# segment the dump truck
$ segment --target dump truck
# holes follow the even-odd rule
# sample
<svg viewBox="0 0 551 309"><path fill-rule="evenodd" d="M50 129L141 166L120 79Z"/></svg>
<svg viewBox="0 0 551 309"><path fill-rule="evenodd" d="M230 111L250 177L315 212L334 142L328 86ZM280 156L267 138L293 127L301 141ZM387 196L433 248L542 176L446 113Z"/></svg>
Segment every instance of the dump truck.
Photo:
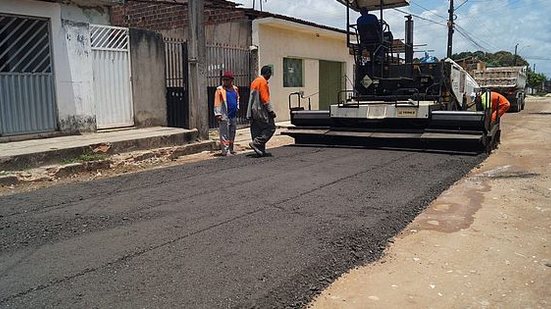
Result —
<svg viewBox="0 0 551 309"><path fill-rule="evenodd" d="M491 121L492 105L479 111L471 98L471 93L479 90L479 85L467 72L451 59L445 59L435 63L417 63L413 61L413 22L411 14L406 16L404 43L397 47L389 25L383 19L383 10L410 5L408 0L337 0L347 7L347 46L355 59L354 89L344 89L336 93L328 110L312 110L301 103L301 95L289 95L289 108L292 127L281 133L293 137L296 144L348 145L353 146L428 149L461 151L490 152L499 142L500 132L500 121ZM362 39L358 25L350 23L350 12L363 10L380 11L380 21L371 32L378 34L378 39L367 42Z"/></svg>
<svg viewBox="0 0 551 309"><path fill-rule="evenodd" d="M527 79L527 66L495 67L486 67L483 65L477 68L474 72L474 78L481 87L484 87L493 91L498 92L507 98L511 104L510 112L519 112L524 109L525 101L525 94Z"/></svg>

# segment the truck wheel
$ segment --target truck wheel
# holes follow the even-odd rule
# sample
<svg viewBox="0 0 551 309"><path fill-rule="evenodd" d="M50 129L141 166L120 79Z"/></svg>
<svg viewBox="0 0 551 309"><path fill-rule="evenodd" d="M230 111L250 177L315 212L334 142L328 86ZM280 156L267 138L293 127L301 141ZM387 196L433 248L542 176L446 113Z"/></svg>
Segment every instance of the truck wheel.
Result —
<svg viewBox="0 0 551 309"><path fill-rule="evenodd" d="M511 111L517 113L521 111L522 109L520 100L517 99L516 104L512 105L511 107Z"/></svg>

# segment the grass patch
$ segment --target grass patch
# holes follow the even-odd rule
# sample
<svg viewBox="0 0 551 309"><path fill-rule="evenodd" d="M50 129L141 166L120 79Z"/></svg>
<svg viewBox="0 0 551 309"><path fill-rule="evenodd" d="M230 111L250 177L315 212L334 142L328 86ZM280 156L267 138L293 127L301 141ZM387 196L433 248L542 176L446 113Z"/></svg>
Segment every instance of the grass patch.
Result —
<svg viewBox="0 0 551 309"><path fill-rule="evenodd" d="M108 156L104 154L90 153L85 153L75 157L61 160L61 163L64 164L78 163L83 162L98 161L107 159Z"/></svg>

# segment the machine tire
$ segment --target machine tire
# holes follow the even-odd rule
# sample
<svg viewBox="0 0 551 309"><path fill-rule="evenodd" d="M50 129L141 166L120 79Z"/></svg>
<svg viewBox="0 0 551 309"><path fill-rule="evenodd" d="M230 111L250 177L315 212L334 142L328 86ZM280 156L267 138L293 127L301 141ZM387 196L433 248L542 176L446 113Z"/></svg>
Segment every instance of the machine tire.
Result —
<svg viewBox="0 0 551 309"><path fill-rule="evenodd" d="M516 104L512 105L511 108L511 112L517 113L521 111L522 109L521 105L517 100Z"/></svg>
<svg viewBox="0 0 551 309"><path fill-rule="evenodd" d="M523 99L525 98L521 99L521 110L524 110L525 106L525 99Z"/></svg>

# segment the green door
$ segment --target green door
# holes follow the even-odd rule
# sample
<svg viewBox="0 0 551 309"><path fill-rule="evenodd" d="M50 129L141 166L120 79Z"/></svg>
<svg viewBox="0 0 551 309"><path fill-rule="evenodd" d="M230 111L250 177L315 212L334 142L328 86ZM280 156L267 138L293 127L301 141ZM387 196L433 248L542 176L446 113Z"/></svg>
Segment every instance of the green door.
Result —
<svg viewBox="0 0 551 309"><path fill-rule="evenodd" d="M343 90L343 63L339 62L325 61L319 60L319 110L329 110L330 105L339 103L337 97L339 91Z"/></svg>

